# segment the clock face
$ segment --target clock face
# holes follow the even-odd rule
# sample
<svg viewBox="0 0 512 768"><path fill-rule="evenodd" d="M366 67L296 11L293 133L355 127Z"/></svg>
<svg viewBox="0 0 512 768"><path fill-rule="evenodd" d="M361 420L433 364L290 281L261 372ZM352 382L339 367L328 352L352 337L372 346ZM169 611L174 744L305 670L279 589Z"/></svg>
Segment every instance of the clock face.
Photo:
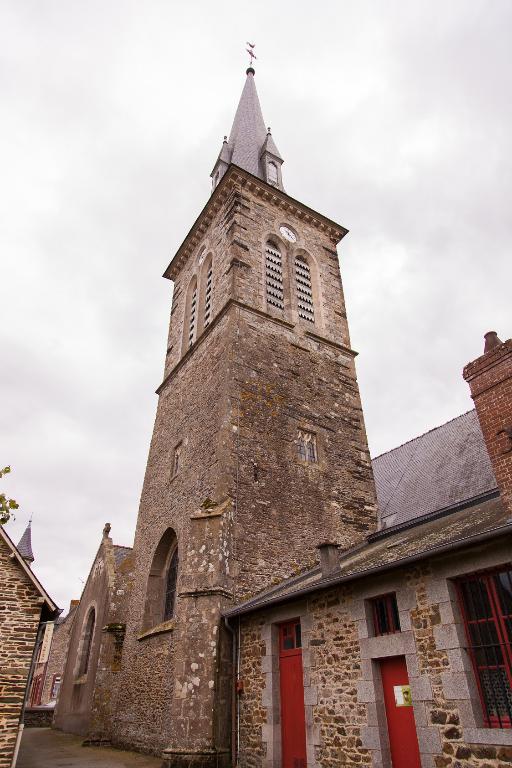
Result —
<svg viewBox="0 0 512 768"><path fill-rule="evenodd" d="M288 227L284 225L280 227L280 232L284 238L291 242L295 242L297 241L297 237L295 233Z"/></svg>

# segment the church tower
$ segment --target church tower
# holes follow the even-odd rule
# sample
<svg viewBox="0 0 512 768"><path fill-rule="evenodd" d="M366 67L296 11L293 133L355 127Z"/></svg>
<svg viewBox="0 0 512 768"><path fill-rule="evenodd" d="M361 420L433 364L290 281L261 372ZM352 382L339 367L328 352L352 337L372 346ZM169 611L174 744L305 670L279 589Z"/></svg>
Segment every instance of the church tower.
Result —
<svg viewBox="0 0 512 768"><path fill-rule="evenodd" d="M230 634L221 617L224 609L315 563L317 544L330 540L345 548L358 543L376 528L376 500L346 315L336 246L348 230L286 194L282 176L283 158L264 122L255 85L255 71L250 66L229 137L225 139L213 169L211 195L164 274L174 285L164 378L157 391L159 400L140 506L134 549L136 562L130 614L124 642L122 680L117 703L116 743L163 753L167 766L229 766L230 756L232 680Z"/></svg>

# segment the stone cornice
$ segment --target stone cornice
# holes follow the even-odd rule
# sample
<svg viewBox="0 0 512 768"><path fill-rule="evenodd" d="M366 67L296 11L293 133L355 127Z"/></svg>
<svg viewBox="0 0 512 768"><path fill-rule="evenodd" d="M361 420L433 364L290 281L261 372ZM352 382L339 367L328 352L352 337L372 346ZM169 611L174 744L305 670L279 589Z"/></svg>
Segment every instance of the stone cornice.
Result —
<svg viewBox="0 0 512 768"><path fill-rule="evenodd" d="M163 277L174 280L186 261L201 243L212 221L227 199L237 188L246 189L266 201L313 226L327 234L335 245L349 232L346 228L319 213L255 176L235 165L231 164L194 223L168 266L164 272Z"/></svg>

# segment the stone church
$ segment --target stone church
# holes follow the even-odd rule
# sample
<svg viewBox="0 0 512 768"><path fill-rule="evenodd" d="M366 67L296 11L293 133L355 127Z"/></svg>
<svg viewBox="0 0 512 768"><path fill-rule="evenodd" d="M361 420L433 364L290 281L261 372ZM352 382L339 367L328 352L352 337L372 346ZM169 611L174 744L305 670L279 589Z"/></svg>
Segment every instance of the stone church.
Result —
<svg viewBox="0 0 512 768"><path fill-rule="evenodd" d="M163 375L133 548L113 546L107 527L74 619L74 629L55 719L56 726L83 734L89 742L106 742L160 755L164 766L274 768L502 766L512 763L512 567L511 563L512 425L512 343L488 334L485 353L465 369L476 409L374 460L370 459L347 321L337 248L348 230L289 195L284 188L281 153L263 119L253 70L250 66L229 137L225 138L212 172L212 194L163 275L175 283Z"/></svg>

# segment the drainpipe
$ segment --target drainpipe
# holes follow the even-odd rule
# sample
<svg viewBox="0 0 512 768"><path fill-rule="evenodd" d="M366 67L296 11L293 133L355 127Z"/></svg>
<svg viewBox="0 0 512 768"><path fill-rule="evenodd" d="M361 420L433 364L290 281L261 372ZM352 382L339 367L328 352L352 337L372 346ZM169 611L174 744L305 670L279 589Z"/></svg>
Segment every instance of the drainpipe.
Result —
<svg viewBox="0 0 512 768"><path fill-rule="evenodd" d="M232 637L232 658L233 670L236 670L236 679L232 688L232 764L233 768L239 767L240 736L240 697L237 684L240 678L240 618L238 621L238 638L234 628L230 625L228 617L224 617L225 625Z"/></svg>
<svg viewBox="0 0 512 768"><path fill-rule="evenodd" d="M48 622L41 622L39 625L30 665L21 712L16 740L11 767L11 768L15 768L17 760L24 728L24 716L33 675L35 663L36 655L38 651L43 631Z"/></svg>

